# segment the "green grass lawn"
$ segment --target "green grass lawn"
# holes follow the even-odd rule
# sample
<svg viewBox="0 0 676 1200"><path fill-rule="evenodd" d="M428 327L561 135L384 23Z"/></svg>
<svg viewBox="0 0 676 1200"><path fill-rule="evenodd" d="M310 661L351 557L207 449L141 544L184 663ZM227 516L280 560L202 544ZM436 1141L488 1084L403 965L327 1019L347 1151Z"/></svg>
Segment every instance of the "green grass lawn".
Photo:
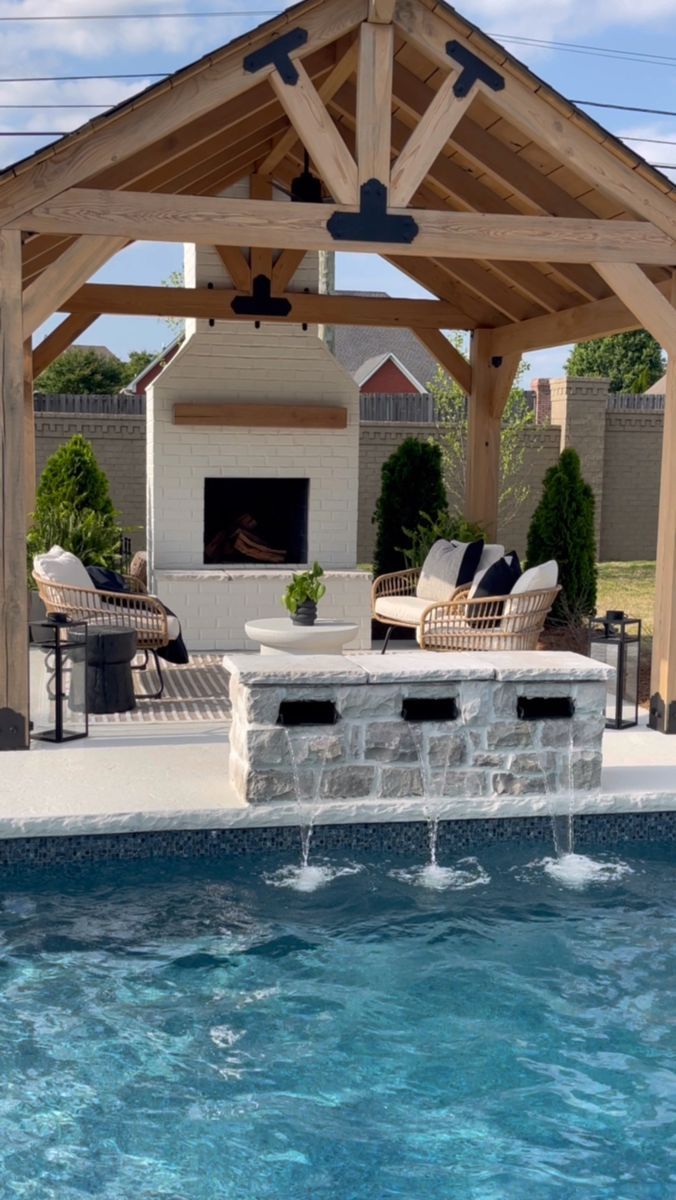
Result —
<svg viewBox="0 0 676 1200"><path fill-rule="evenodd" d="M642 619L644 635L652 636L654 626L655 574L655 562L639 561L635 562L607 562L599 565L597 611L602 614L611 609L622 609L630 616Z"/></svg>

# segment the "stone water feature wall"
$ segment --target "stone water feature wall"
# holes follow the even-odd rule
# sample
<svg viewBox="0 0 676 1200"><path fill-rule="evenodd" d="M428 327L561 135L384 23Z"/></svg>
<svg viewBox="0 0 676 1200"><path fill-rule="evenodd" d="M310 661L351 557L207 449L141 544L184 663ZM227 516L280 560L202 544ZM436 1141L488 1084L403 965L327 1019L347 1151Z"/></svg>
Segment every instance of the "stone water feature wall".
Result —
<svg viewBox="0 0 676 1200"><path fill-rule="evenodd" d="M601 743L605 722L605 695L610 669L578 655L512 652L433 655L419 651L382 656L368 653L337 657L231 655L224 663L231 674L232 725L230 739L230 780L239 797L251 804L299 800L307 802L457 797L471 798L558 795L598 789L601 775ZM335 723L311 725L317 719Z"/></svg>

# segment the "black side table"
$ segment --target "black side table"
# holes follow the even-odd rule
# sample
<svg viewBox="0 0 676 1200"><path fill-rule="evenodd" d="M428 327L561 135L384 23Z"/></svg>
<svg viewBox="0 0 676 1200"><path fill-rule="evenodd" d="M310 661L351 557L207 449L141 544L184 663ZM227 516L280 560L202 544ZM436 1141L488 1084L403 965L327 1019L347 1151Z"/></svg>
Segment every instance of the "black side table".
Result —
<svg viewBox="0 0 676 1200"><path fill-rule="evenodd" d="M137 635L135 630L90 625L88 632L88 684L89 712L95 714L109 714L133 710L136 706L131 665L137 650Z"/></svg>

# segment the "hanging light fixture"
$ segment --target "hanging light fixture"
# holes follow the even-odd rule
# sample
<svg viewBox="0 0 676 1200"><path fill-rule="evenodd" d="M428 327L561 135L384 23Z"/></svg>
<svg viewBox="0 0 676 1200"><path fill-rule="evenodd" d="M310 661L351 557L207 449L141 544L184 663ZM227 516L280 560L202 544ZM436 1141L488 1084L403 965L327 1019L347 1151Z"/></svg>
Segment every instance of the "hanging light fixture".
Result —
<svg viewBox="0 0 676 1200"><path fill-rule="evenodd" d="M320 204L323 200L321 180L311 173L309 154L305 150L303 173L293 180L291 190L291 200L294 202Z"/></svg>

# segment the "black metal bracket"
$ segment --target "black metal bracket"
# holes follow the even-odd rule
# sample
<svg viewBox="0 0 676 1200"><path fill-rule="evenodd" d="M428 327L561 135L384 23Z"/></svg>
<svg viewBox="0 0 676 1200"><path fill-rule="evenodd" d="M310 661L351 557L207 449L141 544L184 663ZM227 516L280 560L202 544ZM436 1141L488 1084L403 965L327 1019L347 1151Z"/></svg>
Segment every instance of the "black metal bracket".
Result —
<svg viewBox="0 0 676 1200"><path fill-rule="evenodd" d="M360 211L355 213L334 213L327 224L328 233L337 241L376 242L386 242L394 244L411 244L419 234L419 226L411 216L391 214L387 212L388 189L377 179L372 179L362 185L360 196Z"/></svg>
<svg viewBox="0 0 676 1200"><path fill-rule="evenodd" d="M662 696L658 693L651 697L650 705L649 724L650 728L659 732L666 734L676 734L676 701L671 702L668 709Z"/></svg>
<svg viewBox="0 0 676 1200"><path fill-rule="evenodd" d="M0 713L0 751L24 750L26 746L26 718L10 708L1 708Z"/></svg>
<svg viewBox="0 0 676 1200"><path fill-rule="evenodd" d="M462 70L454 85L454 95L458 98L462 98L468 95L474 85L479 81L483 83L493 91L500 91L504 89L505 83L504 77L487 65L483 61L457 41L449 41L446 47L447 55L461 66Z"/></svg>
<svg viewBox="0 0 676 1200"><path fill-rule="evenodd" d="M501 367L503 363L503 356L493 356L490 361L493 368L497 369Z"/></svg>
<svg viewBox="0 0 676 1200"><path fill-rule="evenodd" d="M241 316L251 316L256 318L267 317L288 317L292 310L292 305L287 299L279 297L273 297L271 293L271 279L267 276L262 274L253 279L252 296L237 296L233 301L231 306L234 313Z"/></svg>
<svg viewBox="0 0 676 1200"><path fill-rule="evenodd" d="M290 57L291 52L300 48L308 42L308 32L301 28L297 28L276 39L261 49L250 54L244 58L244 69L249 73L255 73L271 65L275 66L284 82L291 86L295 86L299 78L299 72Z"/></svg>

